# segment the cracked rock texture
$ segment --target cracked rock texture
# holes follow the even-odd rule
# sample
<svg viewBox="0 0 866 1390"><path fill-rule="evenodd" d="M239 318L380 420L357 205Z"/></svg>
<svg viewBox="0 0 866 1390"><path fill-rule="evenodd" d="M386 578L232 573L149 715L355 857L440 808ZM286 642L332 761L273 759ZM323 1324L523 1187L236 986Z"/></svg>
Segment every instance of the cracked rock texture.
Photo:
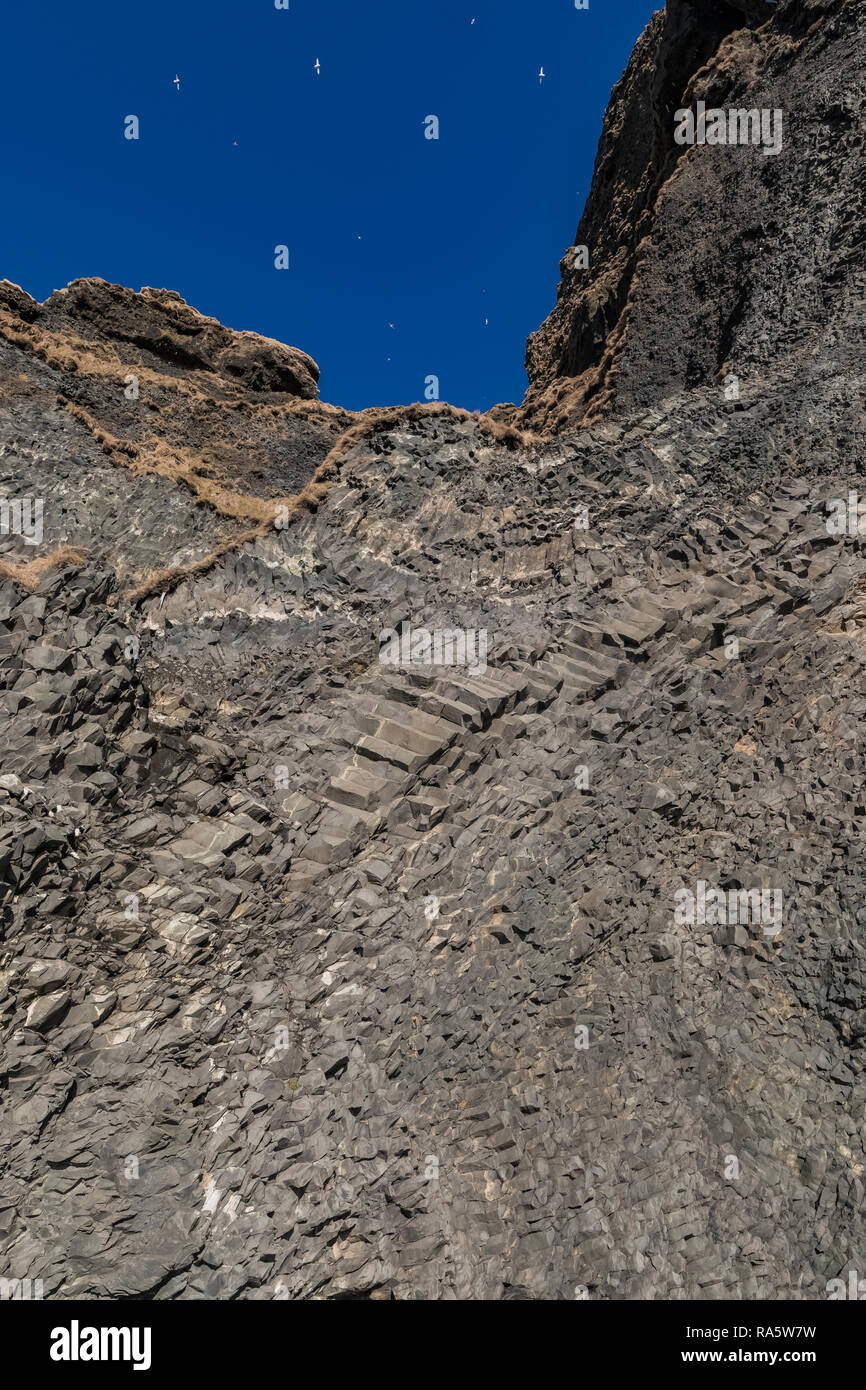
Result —
<svg viewBox="0 0 866 1390"><path fill-rule="evenodd" d="M648 405L678 391L717 381L728 372L765 376L786 367L813 361L844 317L862 318L863 282L864 80L862 0L786 0L729 5L715 0L669 0L645 30L607 108L589 197L574 242L588 248L590 269L576 269L573 247L563 258L556 309L527 343L526 364L530 385L521 414L534 429L562 430L610 409ZM783 147L777 156L751 146L679 146L673 141L674 112L703 100L708 109L781 110Z"/></svg>
<svg viewBox="0 0 866 1390"><path fill-rule="evenodd" d="M697 5L678 2L653 19L612 99L580 240L601 238L585 291L567 277L554 315L531 342L527 434L447 407L345 414L315 400L315 366L300 352L220 328L170 294L78 281L40 306L13 285L0 286L0 496L45 499L43 541L0 536L0 1275L43 1280L46 1298L267 1299L814 1299L864 1259L866 888L863 875L866 630L866 507L828 530L828 504L866 490L862 402L862 93L853 68L862 4ZM674 147L666 109L686 92L722 102L746 80L787 118L784 152ZM380 662L380 633L405 627L487 632L486 668ZM774 921L682 920L676 894L704 884L727 893L781 893ZM305 491L311 504L270 525L268 508ZM592 369L605 404L583 420Z"/></svg>

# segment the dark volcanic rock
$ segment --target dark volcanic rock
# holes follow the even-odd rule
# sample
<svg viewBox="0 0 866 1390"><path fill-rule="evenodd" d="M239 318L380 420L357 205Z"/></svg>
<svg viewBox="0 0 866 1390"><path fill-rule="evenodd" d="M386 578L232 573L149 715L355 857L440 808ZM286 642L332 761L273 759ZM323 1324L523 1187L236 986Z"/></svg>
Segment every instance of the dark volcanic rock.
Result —
<svg viewBox="0 0 866 1390"><path fill-rule="evenodd" d="M0 497L51 498L44 517L45 547L81 546L123 574L138 578L201 559L227 540L244 533L304 489L353 416L317 401L318 368L305 353L251 333L237 333L198 313L171 291L145 289L138 293L97 279L78 280L40 304L6 280L0 284ZM10 536L9 545L16 561L33 559L27 544ZM87 472L87 488L80 487L81 471Z"/></svg>
<svg viewBox="0 0 866 1390"><path fill-rule="evenodd" d="M45 322L51 325L73 325L101 337L130 342L168 364L198 368L235 378L253 392L284 392L307 399L316 398L319 369L310 357L298 350L252 333L236 333L193 309L174 291L144 288L138 293L96 278L76 281L53 294L43 305Z"/></svg>
<svg viewBox="0 0 866 1390"><path fill-rule="evenodd" d="M624 260L599 293L633 305L606 418L536 440L448 408L347 416L313 402L273 403L279 351L253 345L236 378L220 334L170 296L73 288L40 306L7 285L2 316L0 450L7 496L44 499L44 541L0 537L0 1065L6 1121L0 1132L0 1268L58 1298L814 1299L864 1258L866 894L863 874L866 563L857 497L866 495L861 330L853 315L852 195L861 149L843 113L860 5L781 5L766 23L762 5L675 5L653 21L614 103L599 162L621 186ZM723 68L738 83L750 52L756 91L802 92L802 125L790 129L790 181L723 163L693 149L655 196L665 109L685 89L709 95ZM776 251L824 228L814 280L753 256L745 230L759 228ZM684 253L709 207L718 251L749 290L735 319L725 309L734 275ZM328 455L307 507L241 538L259 503L289 494ZM549 424L561 359L539 338L537 417ZM835 142L810 144L811 183L795 180L822 88ZM74 511L90 555L51 555ZM139 402L117 390L135 333ZM714 377L717 359L741 372L740 394L728 397ZM663 283L676 307L676 342L661 337ZM149 565L169 565L152 594L132 587ZM625 270L645 209L650 221L635 273ZM243 459L252 439L265 476L252 477ZM211 467L232 499L202 489ZM648 113L643 126L626 116L632 96ZM209 553L232 520L232 547ZM159 334L186 339L183 361Z"/></svg>
<svg viewBox="0 0 866 1390"><path fill-rule="evenodd" d="M574 241L588 248L589 269L575 268L574 247L563 257L556 309L527 343L526 366L531 384L521 413L534 428L559 429L607 409L614 400L624 407L653 405L678 390L721 380L728 373L754 378L807 366L821 352L829 329L844 326L862 342L862 214L864 89L862 0L779 0L778 4L727 5L716 0L669 0L641 36L624 76L614 89L606 114L591 189ZM673 113L700 101L708 108L781 110L782 150L773 156L751 145L676 145Z"/></svg>

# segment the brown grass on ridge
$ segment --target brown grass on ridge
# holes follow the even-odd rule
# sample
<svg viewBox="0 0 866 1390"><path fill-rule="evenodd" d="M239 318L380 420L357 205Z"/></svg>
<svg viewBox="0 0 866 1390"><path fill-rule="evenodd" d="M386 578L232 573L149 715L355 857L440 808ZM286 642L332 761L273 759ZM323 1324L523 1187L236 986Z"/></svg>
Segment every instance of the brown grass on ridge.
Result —
<svg viewBox="0 0 866 1390"><path fill-rule="evenodd" d="M157 476L189 487L196 500L207 504L220 515L234 521L259 523L218 544L210 553L187 566L172 566L147 576L129 591L128 598L133 602L172 588L188 575L202 573L224 555L265 534L273 527L278 508L284 510L289 521L318 508L339 473L341 460L362 440L398 422L410 423L429 417L446 417L461 423L471 422L501 445L533 447L540 437L507 423L440 402L371 408L359 413L339 437L300 492L281 498L264 499L228 488L199 471L207 462L185 449L169 445L163 440L150 438L138 444L115 436L87 410L58 391L58 401L68 413L88 430L111 462L142 476ZM111 346L77 339L61 345L33 325L13 325L8 314L0 312L0 335L60 371L113 379L129 369ZM301 415L320 423L332 424L350 418L351 413L322 402L289 400L276 403L252 403L266 410ZM158 379L164 388L176 388L188 395L189 389L181 378L164 377L140 366L138 372ZM32 570L35 561L26 566L15 566L16 573Z"/></svg>
<svg viewBox="0 0 866 1390"><path fill-rule="evenodd" d="M16 562L0 560L0 579L11 579L29 591L34 592L42 576L51 569L72 565L83 567L87 562L87 552L78 547L62 546L46 554L29 561Z"/></svg>
<svg viewBox="0 0 866 1390"><path fill-rule="evenodd" d="M249 393L231 378L200 368L191 376L173 376L144 365L141 352L131 344L125 344L124 359L114 345L67 334L62 338L44 332L35 325L14 320L12 316L0 306L0 337L42 361L53 370L73 375L82 380L90 379L121 385L132 371L142 383L185 397L187 401L205 403L208 385L215 379L226 394L225 406L231 410L240 400L254 413L278 417L282 412L308 419L313 424L334 427L351 417L351 412L318 400L307 400L275 393L260 400L250 400Z"/></svg>
<svg viewBox="0 0 866 1390"><path fill-rule="evenodd" d="M356 445L379 430L400 420L412 422L429 416L446 416L461 422L472 421L506 447L518 444L529 447L539 442L538 437L506 423L490 419L442 402L378 408L363 413L363 417L343 433L302 489L291 497L260 502L268 513L259 526L222 542L206 555L186 566L170 566L144 578L125 595L130 602L137 603L158 593L169 592L186 577L203 573L226 554L268 533L274 526L276 509L287 509L287 520L293 520L304 513L316 511L339 475L339 463Z"/></svg>

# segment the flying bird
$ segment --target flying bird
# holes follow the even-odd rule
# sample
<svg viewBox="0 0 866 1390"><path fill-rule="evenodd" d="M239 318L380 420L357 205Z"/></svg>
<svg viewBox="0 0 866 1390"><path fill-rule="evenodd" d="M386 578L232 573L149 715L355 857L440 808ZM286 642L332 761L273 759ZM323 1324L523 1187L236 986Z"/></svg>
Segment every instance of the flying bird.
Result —
<svg viewBox="0 0 866 1390"><path fill-rule="evenodd" d="M180 84L180 80L178 75L176 74L174 82L179 93Z"/></svg>
<svg viewBox="0 0 866 1390"><path fill-rule="evenodd" d="M540 85L543 81L545 76L544 71L542 66L539 73L539 77Z"/></svg>
<svg viewBox="0 0 866 1390"><path fill-rule="evenodd" d="M319 61L317 57L314 67L318 75L320 76L321 66Z"/></svg>

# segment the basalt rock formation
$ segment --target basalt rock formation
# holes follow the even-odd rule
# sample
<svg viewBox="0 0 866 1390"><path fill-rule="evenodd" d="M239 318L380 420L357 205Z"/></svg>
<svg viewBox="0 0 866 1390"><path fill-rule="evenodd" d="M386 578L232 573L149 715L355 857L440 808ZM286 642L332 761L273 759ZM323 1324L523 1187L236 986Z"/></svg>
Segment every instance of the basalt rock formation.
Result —
<svg viewBox="0 0 866 1390"><path fill-rule="evenodd" d="M0 536L0 1100L0 1276L42 1280L46 1297L173 1299L825 1298L828 1281L864 1267L866 892L863 875L866 588L862 322L854 309L861 264L862 92L852 72L863 4L671 4L653 19L613 97L580 239L596 243L586 286L567 275L554 316L532 340L528 402L485 419L442 406L346 414L315 399L316 366L300 352L215 325L171 295L79 280L41 305L8 283L0 287L0 498L42 500L41 534ZM740 102L747 76L752 103L784 108L784 151L674 146L672 109L693 99ZM438 634L447 660L380 661L381 634Z"/></svg>
<svg viewBox="0 0 866 1390"><path fill-rule="evenodd" d="M575 268L574 248L564 256L556 308L527 344L526 365L531 384L521 413L528 425L548 431L572 427L609 409L650 405L677 391L718 382L729 372L763 377L807 369L842 325L852 334L862 322L863 4L816 0L791 0L735 6L712 0L669 0L642 36L606 112L591 190L574 242L588 250L590 269ZM674 112L701 102L709 108L778 109L783 113L783 147L777 156L749 146L679 147L673 140Z"/></svg>

